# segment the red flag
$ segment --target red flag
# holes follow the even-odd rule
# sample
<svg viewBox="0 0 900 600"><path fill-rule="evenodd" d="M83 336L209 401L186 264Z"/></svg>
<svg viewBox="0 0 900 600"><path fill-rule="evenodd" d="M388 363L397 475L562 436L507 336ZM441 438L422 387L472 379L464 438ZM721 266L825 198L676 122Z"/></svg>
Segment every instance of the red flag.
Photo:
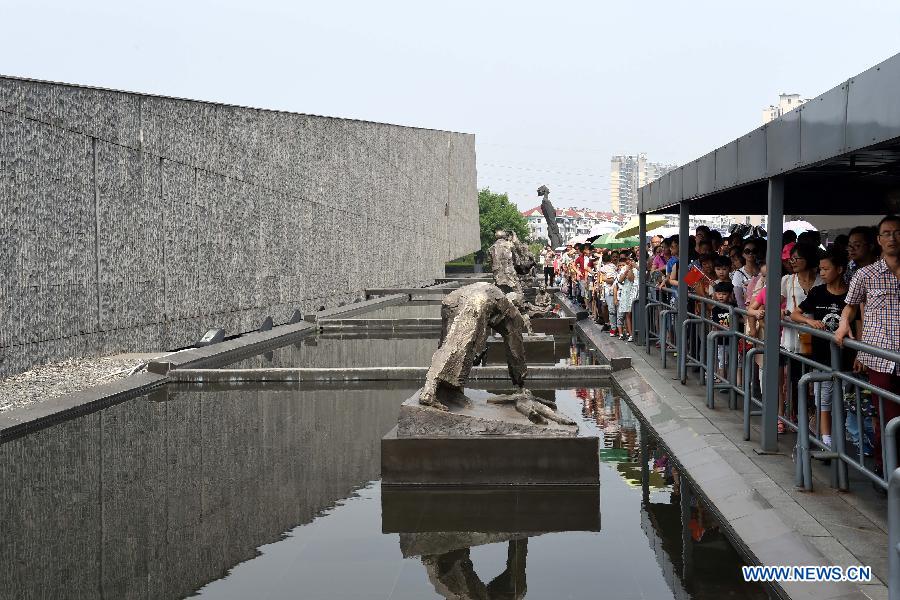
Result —
<svg viewBox="0 0 900 600"><path fill-rule="evenodd" d="M691 266L687 273L684 277L685 282L690 286L696 285L704 276L701 270L695 266Z"/></svg>

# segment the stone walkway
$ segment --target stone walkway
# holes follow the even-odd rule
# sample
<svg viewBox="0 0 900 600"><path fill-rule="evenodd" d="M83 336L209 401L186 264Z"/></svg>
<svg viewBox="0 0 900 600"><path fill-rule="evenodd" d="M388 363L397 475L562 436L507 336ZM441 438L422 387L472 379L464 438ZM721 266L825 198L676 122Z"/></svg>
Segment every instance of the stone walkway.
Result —
<svg viewBox="0 0 900 600"><path fill-rule="evenodd" d="M712 410L706 407L705 389L699 386L695 377L689 377L687 385L681 385L673 368L661 369L658 349L649 356L644 348L612 338L588 319L578 322L578 329L603 351L631 357L633 367L615 372L614 377L642 417L671 450L689 477L713 504L728 527L740 537L747 552L763 564L804 564L869 565L879 580L866 584L781 584L781 588L793 598L887 598L887 569L886 500L875 492L867 481L851 474L851 492L840 492L830 487L830 470L814 460L814 492L808 493L794 486L793 435L781 436L778 454L760 455L758 418L754 418L751 441L743 441L742 411L728 409L726 400Z"/></svg>

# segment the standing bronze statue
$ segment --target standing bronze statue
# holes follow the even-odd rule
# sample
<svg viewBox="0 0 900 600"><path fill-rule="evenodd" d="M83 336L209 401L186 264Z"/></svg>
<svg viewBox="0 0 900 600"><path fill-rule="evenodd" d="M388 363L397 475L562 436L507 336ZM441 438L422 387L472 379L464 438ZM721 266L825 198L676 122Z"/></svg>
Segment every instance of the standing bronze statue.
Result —
<svg viewBox="0 0 900 600"><path fill-rule="evenodd" d="M495 241L488 250L491 263L491 267L495 285L499 287L504 293L515 292L522 292L521 284L516 266L517 255L519 251L510 238L509 234L503 230L496 230L495 235Z"/></svg>
<svg viewBox="0 0 900 600"><path fill-rule="evenodd" d="M550 190L545 184L538 188L537 192L538 196L542 197L541 209L547 225L548 235L550 243L553 248L557 248L561 246L563 242L560 235L557 223L555 219L556 215L555 209L549 199Z"/></svg>
<svg viewBox="0 0 900 600"><path fill-rule="evenodd" d="M470 403L463 393L463 389L473 366L479 363L486 352L489 330L493 329L503 338L510 377L518 392L509 396L494 396L487 401L496 404L514 404L516 410L533 422L546 424L548 419L567 425L575 423L556 412L555 402L532 395L524 386L527 370L524 353L523 336L526 327L523 315L513 302L498 286L485 282L479 282L456 289L446 296L442 303L442 328L439 346L433 356L419 400L420 404L443 410L449 410L444 401L466 405Z"/></svg>

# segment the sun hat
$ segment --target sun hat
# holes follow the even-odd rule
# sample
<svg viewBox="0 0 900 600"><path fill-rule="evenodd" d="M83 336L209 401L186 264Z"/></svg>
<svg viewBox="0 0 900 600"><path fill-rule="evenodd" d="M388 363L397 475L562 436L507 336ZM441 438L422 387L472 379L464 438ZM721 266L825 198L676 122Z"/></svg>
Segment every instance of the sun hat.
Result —
<svg viewBox="0 0 900 600"><path fill-rule="evenodd" d="M788 260L790 257L793 249L796 244L795 242L790 242L784 246L781 256L781 260Z"/></svg>

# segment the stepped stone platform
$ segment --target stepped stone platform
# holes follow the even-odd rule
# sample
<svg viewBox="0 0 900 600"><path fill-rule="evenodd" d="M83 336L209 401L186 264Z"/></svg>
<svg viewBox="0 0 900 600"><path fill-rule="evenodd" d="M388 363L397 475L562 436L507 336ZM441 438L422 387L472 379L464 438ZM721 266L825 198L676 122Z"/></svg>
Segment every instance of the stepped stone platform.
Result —
<svg viewBox="0 0 900 600"><path fill-rule="evenodd" d="M546 425L534 424L509 405L487 405L487 392L472 390L465 391L472 401L470 407L454 406L447 412L418 404L420 389L402 405L397 426L382 439L382 479L384 485L414 486L419 485L458 486L487 485L597 485L599 481L599 442L597 437L578 437L577 427L550 422Z"/></svg>

